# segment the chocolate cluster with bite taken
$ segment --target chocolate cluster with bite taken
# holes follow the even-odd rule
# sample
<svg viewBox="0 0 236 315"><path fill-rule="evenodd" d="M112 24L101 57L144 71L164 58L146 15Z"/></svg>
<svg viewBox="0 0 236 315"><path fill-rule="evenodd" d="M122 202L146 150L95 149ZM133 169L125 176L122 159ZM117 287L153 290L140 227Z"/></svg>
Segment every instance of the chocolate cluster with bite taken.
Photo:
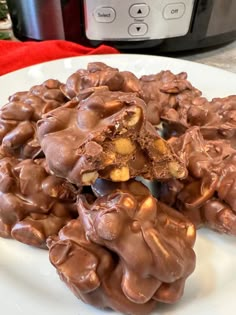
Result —
<svg viewBox="0 0 236 315"><path fill-rule="evenodd" d="M155 306L157 302L174 303L182 296L186 278L193 272L195 265L195 255L192 248L195 241L195 229L192 223L179 213L159 202L153 197L145 186L139 182L131 181L124 183L118 183L103 195L103 183L108 187L108 183L101 179L93 188L100 196L93 203L89 203L82 195L78 200L79 218L71 222L60 231L58 237L49 239L49 254L52 264L56 267L61 279L70 287L74 294L85 302L101 308L111 308L126 314L148 314Z"/></svg>
<svg viewBox="0 0 236 315"><path fill-rule="evenodd" d="M107 87L101 87L87 92L92 94L87 96L85 89L83 95L84 99L79 101L73 100L67 104L43 116L43 119L38 122L38 137L50 169L58 176L65 178L74 184L83 185L89 185L95 181L98 176L115 182L126 181L136 176L142 176L148 179L167 179L172 177L181 178L186 176L186 170L184 165L171 148L156 132L152 125L146 119L146 109L144 101L132 93L116 92L109 91ZM53 152L58 152L57 156Z"/></svg>

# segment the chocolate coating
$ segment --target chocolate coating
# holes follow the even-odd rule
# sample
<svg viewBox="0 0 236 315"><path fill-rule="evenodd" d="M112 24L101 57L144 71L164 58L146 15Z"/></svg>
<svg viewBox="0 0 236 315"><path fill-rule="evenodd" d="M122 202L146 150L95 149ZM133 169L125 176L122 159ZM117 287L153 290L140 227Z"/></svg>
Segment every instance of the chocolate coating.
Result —
<svg viewBox="0 0 236 315"><path fill-rule="evenodd" d="M173 146L185 160L190 175L184 181L174 180L165 183L161 183L160 196L161 200L175 207L183 213L198 226L205 225L219 232L236 235L236 205L235 201L236 195L236 183L235 179L236 173L236 151L231 147L231 143L225 140L209 141L204 140L201 134L200 129L196 127L188 130L183 136L171 140Z"/></svg>
<svg viewBox="0 0 236 315"><path fill-rule="evenodd" d="M185 280L193 272L195 265L195 255L192 248L195 241L195 228L184 216L153 198L145 187L139 182L130 181L122 184L116 183L117 189L99 198L92 204L88 204L86 200L82 195L78 200L79 219L71 222L60 231L58 238L51 238L49 242L51 263L56 267L61 278L71 288L75 295L87 303L103 308L108 307L126 314L148 314L155 305L155 300L167 303L174 303L182 296ZM136 194L131 193L135 186ZM99 185L103 184L101 179Z"/></svg>
<svg viewBox="0 0 236 315"><path fill-rule="evenodd" d="M51 79L46 81L42 85L33 86L29 91L16 93L9 98L9 102L0 109L0 139L1 149L5 154L9 154L21 158L35 158L41 151L41 149L35 134L36 123L42 116L44 114L60 106L66 102L66 99L60 90L61 82Z"/></svg>
<svg viewBox="0 0 236 315"><path fill-rule="evenodd" d="M51 238L48 240L49 250L49 257L51 262L55 267L61 279L77 297L86 303L99 308L110 308L114 310L120 311L125 314L138 315L149 314L155 307L157 301L151 300L144 304L136 304L129 300L124 294L121 289L122 267L120 263L117 263L117 256L105 248L92 242L86 238L84 230L80 220L72 220L60 231L57 238Z"/></svg>
<svg viewBox="0 0 236 315"><path fill-rule="evenodd" d="M174 75L171 71L167 70L154 75L144 75L139 79L132 73L128 71L120 71L116 68L113 68L101 62L92 62L94 63L89 63L87 69L80 69L74 73L67 79L66 84L62 86L61 91L70 99L79 97L82 91L88 88L94 87L107 86L110 91L115 91L132 92L144 100L147 105L147 120L156 126L161 122L160 118L167 109L175 108L178 104L179 100L178 98L184 98L189 97L193 98L202 95L200 91L193 87L187 79L187 74L184 72Z"/></svg>
<svg viewBox="0 0 236 315"><path fill-rule="evenodd" d="M199 126L203 137L208 140L217 140L224 139L230 141L232 147L236 148L236 95L232 95L224 98L215 98L209 102L204 97L190 98L186 98L179 101L178 107L167 110L163 116L165 123L164 128L166 137L176 136L183 134L186 130L192 126Z"/></svg>
<svg viewBox="0 0 236 315"><path fill-rule="evenodd" d="M159 73L151 75L145 75L140 78L141 92L141 96L147 104L147 119L155 126L157 126L165 116L165 112L168 111L172 112L178 105L180 99L193 98L201 95L201 93L198 89L194 88L191 84L187 79L187 75L184 71L176 75L171 72L172 71L166 70L168 71L162 71Z"/></svg>
<svg viewBox="0 0 236 315"><path fill-rule="evenodd" d="M135 92L140 93L140 84L138 78L132 73L128 71L120 72L117 68L113 68L101 62L94 62L88 64L87 69L80 69L74 73L67 79L66 84L61 87L61 89L65 96L71 99L79 96L83 90L88 88L95 87L106 86L111 91Z"/></svg>
<svg viewBox="0 0 236 315"><path fill-rule="evenodd" d="M29 160L20 161L14 158L7 158L0 159L0 236L5 237L11 237L23 243L39 247L46 248L46 240L48 236L55 234L70 220L77 216L75 205L77 190L74 186L61 179L47 173L45 169L45 160Z"/></svg>
<svg viewBox="0 0 236 315"><path fill-rule="evenodd" d="M93 192L96 197L102 197L109 194L118 189L124 191L126 191L130 193L136 197L134 198L144 198L144 196L149 196L150 192L148 188L140 182L136 180L131 180L124 182L112 182L107 180L101 179L97 179L91 186L91 188Z"/></svg>
<svg viewBox="0 0 236 315"><path fill-rule="evenodd" d="M95 90L91 95L79 102L71 101L66 105L48 113L38 123L38 136L50 169L58 176L63 177L73 183L80 185L89 185L95 181L97 177L107 178L113 181L125 181L138 175L150 179L154 178L165 179L172 177L183 178L186 174L186 170L182 163L172 151L171 147L162 139L158 136L155 130L145 117L145 103L133 93L113 92L104 87Z"/></svg>

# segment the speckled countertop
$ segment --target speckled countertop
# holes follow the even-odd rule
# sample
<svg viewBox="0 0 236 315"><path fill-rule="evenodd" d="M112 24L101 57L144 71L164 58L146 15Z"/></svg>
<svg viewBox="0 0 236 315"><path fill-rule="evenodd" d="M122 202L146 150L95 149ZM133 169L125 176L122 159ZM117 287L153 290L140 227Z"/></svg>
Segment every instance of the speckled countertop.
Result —
<svg viewBox="0 0 236 315"><path fill-rule="evenodd" d="M202 52L198 52L196 53L192 52L188 54L178 56L178 58L201 63L217 67L229 71L236 73L236 41L235 41L231 43L220 47L221 48L216 48L212 49Z"/></svg>

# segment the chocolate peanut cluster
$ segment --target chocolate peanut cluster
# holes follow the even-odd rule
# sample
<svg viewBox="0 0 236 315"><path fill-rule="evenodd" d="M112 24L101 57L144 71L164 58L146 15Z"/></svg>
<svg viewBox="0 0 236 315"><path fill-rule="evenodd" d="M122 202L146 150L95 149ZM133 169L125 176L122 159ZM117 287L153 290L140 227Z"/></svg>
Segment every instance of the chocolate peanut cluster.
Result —
<svg viewBox="0 0 236 315"><path fill-rule="evenodd" d="M0 158L0 236L8 238L11 237L23 243L39 247L46 248L46 240L48 236L55 234L68 222L72 219L77 217L75 201L79 190L63 179L49 174L46 170L44 159L36 160L27 159L20 161L13 157Z"/></svg>
<svg viewBox="0 0 236 315"><path fill-rule="evenodd" d="M193 272L195 265L195 255L192 248L195 241L195 227L184 216L165 205L158 202L140 182L131 181L122 184L118 183L116 189L110 188L111 192L100 197L92 204L88 203L83 196L79 197L78 204L79 218L71 222L60 231L58 237L49 239L49 254L52 264L56 267L61 278L72 289L73 293L85 302L103 308L110 308L128 314L148 314L157 302L174 303L182 296L186 278ZM108 187L110 183L100 180L95 186L102 196L103 183Z"/></svg>
<svg viewBox="0 0 236 315"><path fill-rule="evenodd" d="M159 196L162 201L176 208L186 216L199 227L203 225L222 233L236 235L236 204L235 200L236 182L236 150L231 146L231 142L226 140L204 140L199 128L195 127L190 129L182 136L171 140L173 147L185 160L190 175L182 181L174 179L165 183L160 184Z"/></svg>
<svg viewBox="0 0 236 315"><path fill-rule="evenodd" d="M180 101L191 100L197 97L201 96L201 92L197 89L191 85L191 84L187 79L187 73L183 72L176 75L174 75L171 71L167 70L168 71L161 71L160 73L152 75L145 75L140 78L141 91L142 91L141 97L143 98L147 106L147 118L154 126L158 126L162 122L166 115L166 111L171 112L177 108Z"/></svg>
<svg viewBox="0 0 236 315"><path fill-rule="evenodd" d="M28 91L16 93L9 98L9 102L0 109L0 140L1 150L6 154L15 156L19 158L35 158L42 152L36 134L36 122L46 113L60 106L66 102L66 98L60 90L61 84L58 80L49 79L40 85L34 86Z"/></svg>
<svg viewBox="0 0 236 315"><path fill-rule="evenodd" d="M26 244L49 249L49 256L60 277L79 299L100 308L109 308L127 314L138 315L149 314L160 303L176 303L183 294L186 279L195 269L195 255L193 250L196 234L196 228L205 225L219 232L236 235L236 153L235 148L236 96L207 100L188 80L185 71L176 75L169 70L139 78L129 71L120 71L100 62L94 62L72 74L64 83L51 79L24 92L19 92L10 97L8 102L0 111L0 236L13 238ZM158 186L158 200L152 196L148 188L141 183L143 179L151 181Z"/></svg>
<svg viewBox="0 0 236 315"><path fill-rule="evenodd" d="M87 69L81 69L74 73L67 79L66 83L62 88L63 93L70 99L77 97L79 97L83 90L94 87L107 86L110 91L132 92L145 101L147 109L146 117L149 122L156 126L161 122L162 116L164 119L167 109L174 110L178 107L179 102L188 99L190 100L201 95L200 91L191 85L187 78L186 72L182 72L176 75L175 75L169 70L152 75L144 75L139 79L132 73L128 71L120 71L105 64L100 62L96 62L92 63L89 63Z"/></svg>
<svg viewBox="0 0 236 315"><path fill-rule="evenodd" d="M180 100L177 107L166 110L163 116L163 120L165 121L165 136L168 137L184 134L187 129L193 126L199 126L201 133L206 140L216 140L225 139L230 141L232 147L236 148L236 95L232 95L224 98L215 98L209 102L205 97L198 97L190 99L187 98Z"/></svg>
<svg viewBox="0 0 236 315"><path fill-rule="evenodd" d="M105 86L111 91L135 92L141 95L141 86L139 80L132 72L126 71L121 72L117 69L100 62L88 63L87 69L80 69L71 75L67 80L65 85L63 85L61 89L66 96L70 99L80 96L81 92L86 89L91 88Z"/></svg>
<svg viewBox="0 0 236 315"><path fill-rule="evenodd" d="M147 121L145 116L146 112L145 103L133 93L117 92L110 91L106 88L98 88L88 97L80 101L71 101L66 105L48 113L38 123L38 137L50 169L58 176L65 178L74 184L83 185L90 185L99 177L116 182L126 181L137 176L142 176L148 179L167 179L172 177L181 178L186 176L186 171L184 165L173 152L171 148L156 132L152 125ZM59 151L58 155L52 154Z"/></svg>

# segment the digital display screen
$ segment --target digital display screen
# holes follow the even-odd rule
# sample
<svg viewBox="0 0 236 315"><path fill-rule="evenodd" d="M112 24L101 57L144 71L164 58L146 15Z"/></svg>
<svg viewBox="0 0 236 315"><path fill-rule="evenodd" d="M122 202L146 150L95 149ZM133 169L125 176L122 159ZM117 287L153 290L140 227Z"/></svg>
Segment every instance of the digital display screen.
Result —
<svg viewBox="0 0 236 315"><path fill-rule="evenodd" d="M236 0L214 0L213 3L214 3L213 8L211 15L210 21L208 26L207 35L211 36L225 33L233 31L236 31Z"/></svg>

